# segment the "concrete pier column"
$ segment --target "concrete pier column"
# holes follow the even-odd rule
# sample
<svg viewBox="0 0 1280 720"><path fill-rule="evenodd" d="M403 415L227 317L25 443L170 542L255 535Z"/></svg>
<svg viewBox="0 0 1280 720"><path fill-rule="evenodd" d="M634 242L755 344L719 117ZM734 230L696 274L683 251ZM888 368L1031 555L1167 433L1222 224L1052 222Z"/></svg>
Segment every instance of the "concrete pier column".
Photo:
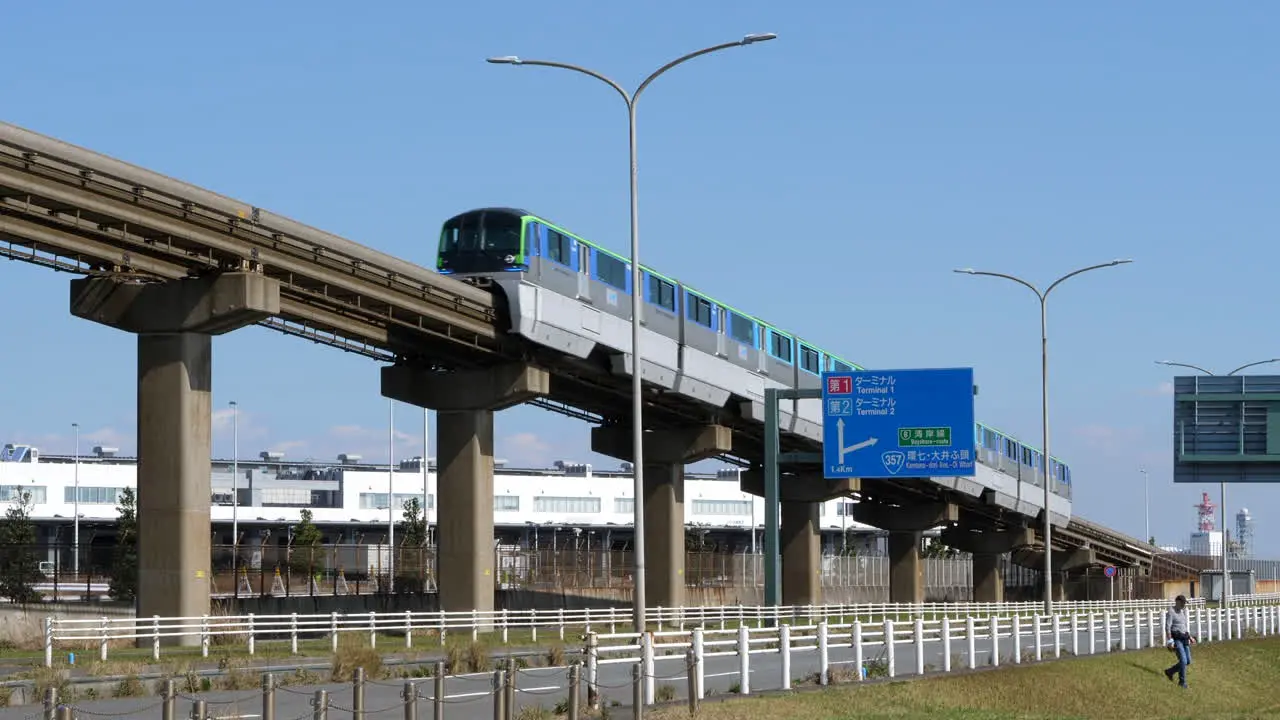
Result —
<svg viewBox="0 0 1280 720"><path fill-rule="evenodd" d="M521 363L476 370L446 372L406 365L383 367L381 377L381 393L386 397L437 411L437 456L438 490L436 531L437 553L437 583L441 610L493 612L496 577L493 521L494 503L494 412L550 393L550 377L546 370Z"/></svg>
<svg viewBox="0 0 1280 720"><path fill-rule="evenodd" d="M212 338L205 334L138 335L137 433L139 462L137 471L139 528L138 611L140 618L154 615L196 617L209 612L209 569L211 557L210 516L211 472L211 410Z"/></svg>
<svg viewBox="0 0 1280 720"><path fill-rule="evenodd" d="M856 478L833 480L826 479L820 472L805 469L786 470L780 478L780 525L779 547L781 558L781 602L785 605L821 604L821 553L819 515L822 503L841 497L850 497L861 490L861 480ZM739 477L740 488L743 492L764 497L764 474L759 467L743 470Z"/></svg>
<svg viewBox="0 0 1280 720"><path fill-rule="evenodd" d="M866 499L852 506L853 517L856 521L874 526L888 531L889 576L889 601L895 603L924 603L925 591L924 567L920 554L922 532L937 527L947 527L959 520L959 507L953 503L940 501L919 501L891 503Z"/></svg>
<svg viewBox="0 0 1280 720"><path fill-rule="evenodd" d="M686 548L685 537L684 463L652 463L646 462L644 470L644 496L646 552L646 599L653 598L652 605L662 607L682 607L684 602L686 580L685 575Z"/></svg>
<svg viewBox="0 0 1280 720"><path fill-rule="evenodd" d="M156 283L139 283L104 277L82 278L71 281L70 308L73 315L138 335L137 409L139 558L137 612L139 616L198 617L209 613L211 546L210 528L212 335L222 334L280 313L279 282L254 273L235 272ZM163 644L199 644L198 636L160 639Z"/></svg>
<svg viewBox="0 0 1280 720"><path fill-rule="evenodd" d="M780 542L782 559L781 604L789 606L821 604L821 553L819 519L820 504L815 502L782 501L781 505Z"/></svg>
<svg viewBox="0 0 1280 720"><path fill-rule="evenodd" d="M996 528L975 517L965 515L957 525L943 530L938 540L945 545L972 555L972 592L974 602L1003 602L1005 580L1000 564L1001 555L1025 548L1035 542L1035 532L1026 526L1015 526Z"/></svg>
<svg viewBox="0 0 1280 720"><path fill-rule="evenodd" d="M918 531L891 531L888 536L889 576L889 603L924 603L924 582L923 565L920 552L922 533Z"/></svg>
<svg viewBox="0 0 1280 720"><path fill-rule="evenodd" d="M986 603L1000 603L1004 601L1004 576L1000 567L1000 555L995 553L984 553L972 554L972 570L973 574L972 585L973 602Z"/></svg>
<svg viewBox="0 0 1280 720"><path fill-rule="evenodd" d="M658 430L645 433L644 496L644 529L646 543L645 574L647 604L656 607L682 607L685 602L685 562L684 466L732 450L732 434L729 428L716 425L700 427ZM630 462L634 458L631 428L624 426L606 426L592 429L592 451Z"/></svg>
<svg viewBox="0 0 1280 720"><path fill-rule="evenodd" d="M494 464L493 459L494 413L490 411L442 412L437 415L438 539L437 579L440 604L443 609L492 609L494 601L494 515L493 508Z"/></svg>

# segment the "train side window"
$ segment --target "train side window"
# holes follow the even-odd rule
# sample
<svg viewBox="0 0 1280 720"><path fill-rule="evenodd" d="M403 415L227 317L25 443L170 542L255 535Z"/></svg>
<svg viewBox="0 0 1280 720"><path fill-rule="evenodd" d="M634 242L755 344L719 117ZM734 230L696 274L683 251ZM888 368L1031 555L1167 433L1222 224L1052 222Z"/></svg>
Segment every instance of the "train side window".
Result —
<svg viewBox="0 0 1280 720"><path fill-rule="evenodd" d="M675 300L674 285L658 277L652 275L648 275L649 285L649 302L672 312L675 312Z"/></svg>
<svg viewBox="0 0 1280 720"><path fill-rule="evenodd" d="M817 351L805 345L800 345L800 360L802 369L813 374L820 374L820 356Z"/></svg>
<svg viewBox="0 0 1280 720"><path fill-rule="evenodd" d="M705 298L690 293L688 296L687 309L687 317L694 322L709 328L713 328L711 302Z"/></svg>
<svg viewBox="0 0 1280 720"><path fill-rule="evenodd" d="M778 359L788 363L792 363L792 343L791 338L785 336L775 331L770 331L770 351L772 355Z"/></svg>
<svg viewBox="0 0 1280 720"><path fill-rule="evenodd" d="M755 336L756 327L754 322L734 312L729 312L729 335L737 341L754 347L756 345Z"/></svg>
<svg viewBox="0 0 1280 720"><path fill-rule="evenodd" d="M851 372L852 370L851 366L841 361L833 359L831 362L833 371L838 372Z"/></svg>
<svg viewBox="0 0 1280 720"><path fill-rule="evenodd" d="M548 229L548 236L547 245L548 251L547 256L552 260L563 265L569 266L571 258L570 238L556 231Z"/></svg>
<svg viewBox="0 0 1280 720"><path fill-rule="evenodd" d="M596 251L596 278L600 281L619 289L625 290L627 286L626 280L627 272L626 263L619 259L605 253Z"/></svg>

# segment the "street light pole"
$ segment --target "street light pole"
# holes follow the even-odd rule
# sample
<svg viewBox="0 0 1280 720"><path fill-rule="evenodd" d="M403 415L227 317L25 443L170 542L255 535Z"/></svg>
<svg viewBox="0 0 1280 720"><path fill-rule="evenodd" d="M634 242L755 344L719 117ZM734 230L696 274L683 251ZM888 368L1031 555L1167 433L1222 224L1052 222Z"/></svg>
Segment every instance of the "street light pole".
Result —
<svg viewBox="0 0 1280 720"><path fill-rule="evenodd" d="M715 45L682 56L664 65L645 78L633 92L629 92L617 82L598 72L573 64L551 61L522 59L516 56L490 57L488 63L539 66L568 70L592 77L610 86L623 98L628 112L630 171L630 215L631 265L632 405L633 445L632 454L634 498L633 511L634 588L633 593L635 631L643 633L646 629L645 606L645 560L643 495L643 412L640 338L643 289L639 250L637 137L636 105L641 94L658 77L675 67L697 57L719 51L774 39L776 33L748 34L739 40Z"/></svg>
<svg viewBox="0 0 1280 720"><path fill-rule="evenodd" d="M394 490L394 439L394 400L389 398L389 463L388 486L388 567L388 592L392 592L394 588L394 570L395 566L394 543L394 521L395 513Z"/></svg>
<svg viewBox="0 0 1280 720"><path fill-rule="evenodd" d="M1221 531L1222 535L1221 552L1221 568L1223 575L1223 590L1222 599L1223 605L1229 605L1230 599L1230 580L1228 574L1228 564L1227 532L1228 527L1226 485L1226 481L1220 481L1220 487ZM1195 370L1210 376L1215 376L1214 372L1196 365L1168 360L1156 360L1156 364L1174 367L1181 367ZM1232 376L1246 369L1265 364L1280 362L1280 358L1271 358L1244 364L1228 372L1225 376Z"/></svg>
<svg viewBox="0 0 1280 720"><path fill-rule="evenodd" d="M954 270L958 273L1003 278L1020 284L1031 290L1038 297L1040 308L1041 347L1042 423L1042 461L1044 558L1044 598L1046 615L1052 615L1052 557L1051 548L1052 530L1050 506L1052 482L1048 403L1047 298L1053 290L1068 279L1090 271L1130 263L1129 259L1119 259L1082 268L1064 275L1053 282L1042 292L1032 283L1012 275L969 268Z"/></svg>
<svg viewBox="0 0 1280 720"><path fill-rule="evenodd" d="M1151 544L1149 508L1149 482L1148 471L1144 468L1140 469L1144 479L1144 540Z"/></svg>
<svg viewBox="0 0 1280 720"><path fill-rule="evenodd" d="M74 466L74 476L73 539L73 573L78 579L79 573L79 526L80 522L79 503L80 436L78 423L72 423L75 437Z"/></svg>
<svg viewBox="0 0 1280 720"><path fill-rule="evenodd" d="M233 582L240 582L234 575L238 558L238 406L236 401L231 401L230 406L232 410L233 428L232 480L233 536Z"/></svg>

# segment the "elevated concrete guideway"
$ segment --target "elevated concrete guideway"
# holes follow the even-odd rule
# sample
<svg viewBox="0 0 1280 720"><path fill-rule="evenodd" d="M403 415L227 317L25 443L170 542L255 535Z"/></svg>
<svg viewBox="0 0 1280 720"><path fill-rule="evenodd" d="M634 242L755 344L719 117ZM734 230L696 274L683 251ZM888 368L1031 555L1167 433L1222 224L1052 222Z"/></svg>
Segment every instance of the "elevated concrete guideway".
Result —
<svg viewBox="0 0 1280 720"><path fill-rule="evenodd" d="M628 417L629 387L608 369L516 341L504 332L502 312L488 292L241 202L8 124L0 124L0 255L92 277L73 286L72 309L79 316L139 334L139 445L150 453L169 441L194 453L205 430L196 424L184 438L170 437L144 415L154 404L160 417L199 411L213 335L256 323L393 364L383 374L383 394L451 414L450 422L440 424L442 503L461 524L440 536L442 563L460 573L445 605L447 609L491 609L483 567L490 554L477 555L485 527L470 521L491 514L492 489L484 485L492 455L492 412L528 402L606 426L592 438L594 446L618 457L630 451L609 441L610 429ZM729 407L718 410L655 392L646 399L655 444L655 484L645 490L655 511L643 530L652 538L684 526L679 477L679 463L714 455L750 467L763 457L763 426ZM957 507L991 530L1027 522L1027 518L939 485L900 479L862 485L863 498L894 509L883 521L895 526L898 508L931 503ZM815 494L783 494L785 594L818 603ZM154 459L180 477L181 490L168 499L143 482L141 506L154 514L187 512L209 473L176 457ZM1138 564L1150 561L1124 541L1113 542L1074 521L1059 537L1107 549ZM676 598L678 566L652 582L668 584L667 597ZM813 451L812 442L784 435L784 451ZM681 449L675 438L690 431L697 437ZM191 577L179 559L172 571ZM178 396L170 402L149 397L153 394ZM858 492L850 486L836 486L836 492Z"/></svg>

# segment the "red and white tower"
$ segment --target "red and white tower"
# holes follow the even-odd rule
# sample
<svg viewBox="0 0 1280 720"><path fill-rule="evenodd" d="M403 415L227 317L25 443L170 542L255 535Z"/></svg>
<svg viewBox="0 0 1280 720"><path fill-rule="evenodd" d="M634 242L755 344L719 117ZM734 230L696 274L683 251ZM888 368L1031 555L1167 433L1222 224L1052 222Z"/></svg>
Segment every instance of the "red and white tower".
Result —
<svg viewBox="0 0 1280 720"><path fill-rule="evenodd" d="M1194 506L1197 510L1198 518L1198 532L1211 532L1215 530L1215 513L1218 507L1212 501L1207 492L1202 494L1202 502Z"/></svg>

